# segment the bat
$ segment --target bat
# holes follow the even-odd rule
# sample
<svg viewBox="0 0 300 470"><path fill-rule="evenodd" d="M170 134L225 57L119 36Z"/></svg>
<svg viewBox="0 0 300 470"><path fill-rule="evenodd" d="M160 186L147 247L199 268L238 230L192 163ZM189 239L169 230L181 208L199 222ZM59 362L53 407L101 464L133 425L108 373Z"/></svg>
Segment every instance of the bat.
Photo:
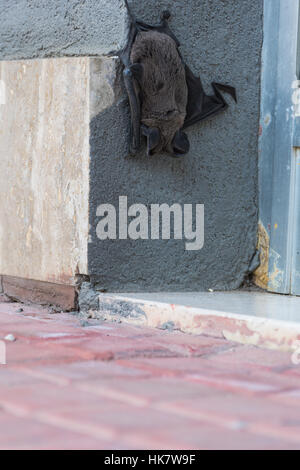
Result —
<svg viewBox="0 0 300 470"><path fill-rule="evenodd" d="M179 50L180 43L169 27L168 21L171 15L169 11L163 11L160 24L152 26L136 19L128 4L128 0L124 0L130 19L130 25L127 44L119 54L120 59L124 66L123 74L125 86L129 100L131 115L131 126L130 153L135 156L140 149L142 135L147 139L147 156L164 152L176 157L180 157L188 153L190 146L188 137L184 130L196 123L225 110L228 106L221 92L227 92L237 102L236 89L231 86L212 82L213 94L209 95L205 94L200 77L196 77L184 61Z"/></svg>

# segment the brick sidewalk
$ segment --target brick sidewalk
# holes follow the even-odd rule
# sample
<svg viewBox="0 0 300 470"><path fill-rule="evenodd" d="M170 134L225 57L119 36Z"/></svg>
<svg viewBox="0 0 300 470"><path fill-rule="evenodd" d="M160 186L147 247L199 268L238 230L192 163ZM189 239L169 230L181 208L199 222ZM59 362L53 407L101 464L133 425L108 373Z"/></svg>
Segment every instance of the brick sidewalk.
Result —
<svg viewBox="0 0 300 470"><path fill-rule="evenodd" d="M300 449L300 367L292 366L290 354L238 345L223 340L110 323L95 324L83 321L69 314L52 314L45 309L6 302L2 296L0 306L0 339L11 333L15 336L16 342L7 342L7 365L0 365L0 449Z"/></svg>

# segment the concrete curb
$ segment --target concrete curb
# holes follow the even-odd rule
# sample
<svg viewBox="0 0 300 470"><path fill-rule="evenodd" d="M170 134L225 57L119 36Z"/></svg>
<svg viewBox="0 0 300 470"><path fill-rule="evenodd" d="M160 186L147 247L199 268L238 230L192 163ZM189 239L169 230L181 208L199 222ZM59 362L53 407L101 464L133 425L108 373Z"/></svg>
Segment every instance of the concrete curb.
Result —
<svg viewBox="0 0 300 470"><path fill-rule="evenodd" d="M109 294L99 294L99 311L93 312L93 316L111 321L116 321L163 329L179 330L191 334L200 334L220 338L224 338L238 343L285 351L292 351L297 348L295 342L300 340L300 323L249 316L202 308L197 308L176 304L165 303Z"/></svg>

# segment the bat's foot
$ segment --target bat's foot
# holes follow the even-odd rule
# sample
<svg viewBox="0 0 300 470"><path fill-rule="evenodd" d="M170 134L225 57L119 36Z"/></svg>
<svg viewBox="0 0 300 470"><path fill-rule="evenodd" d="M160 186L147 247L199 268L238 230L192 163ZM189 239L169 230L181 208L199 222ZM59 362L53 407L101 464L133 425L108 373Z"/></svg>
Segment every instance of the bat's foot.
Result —
<svg viewBox="0 0 300 470"><path fill-rule="evenodd" d="M190 146L190 145L187 134L180 129L181 130L177 131L173 139L172 144L173 149L172 156L177 157L181 157L185 155L189 152Z"/></svg>
<svg viewBox="0 0 300 470"><path fill-rule="evenodd" d="M161 18L162 22L165 22L169 20L171 16L171 14L169 10L164 10L162 13Z"/></svg>
<svg viewBox="0 0 300 470"><path fill-rule="evenodd" d="M128 156L131 157L136 157L138 153L138 151L134 148L130 147L129 150Z"/></svg>

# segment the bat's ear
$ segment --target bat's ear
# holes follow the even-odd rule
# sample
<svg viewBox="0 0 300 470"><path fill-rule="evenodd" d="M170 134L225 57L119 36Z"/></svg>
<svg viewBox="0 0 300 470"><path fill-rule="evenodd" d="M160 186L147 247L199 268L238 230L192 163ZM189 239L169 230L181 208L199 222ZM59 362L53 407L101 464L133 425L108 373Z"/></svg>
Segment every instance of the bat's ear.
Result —
<svg viewBox="0 0 300 470"><path fill-rule="evenodd" d="M172 144L173 151L175 156L179 156L184 155L188 153L190 148L190 144L188 139L187 134L180 130L178 131L177 131L173 139Z"/></svg>
<svg viewBox="0 0 300 470"><path fill-rule="evenodd" d="M159 145L161 141L161 137L160 132L158 128L150 128L144 125L141 126L142 133L147 139L147 155L149 156L153 155L154 151Z"/></svg>
<svg viewBox="0 0 300 470"><path fill-rule="evenodd" d="M131 65L130 64L130 69L134 78L139 82L137 83L141 83L143 78L144 71L143 66L141 63L135 63Z"/></svg>

